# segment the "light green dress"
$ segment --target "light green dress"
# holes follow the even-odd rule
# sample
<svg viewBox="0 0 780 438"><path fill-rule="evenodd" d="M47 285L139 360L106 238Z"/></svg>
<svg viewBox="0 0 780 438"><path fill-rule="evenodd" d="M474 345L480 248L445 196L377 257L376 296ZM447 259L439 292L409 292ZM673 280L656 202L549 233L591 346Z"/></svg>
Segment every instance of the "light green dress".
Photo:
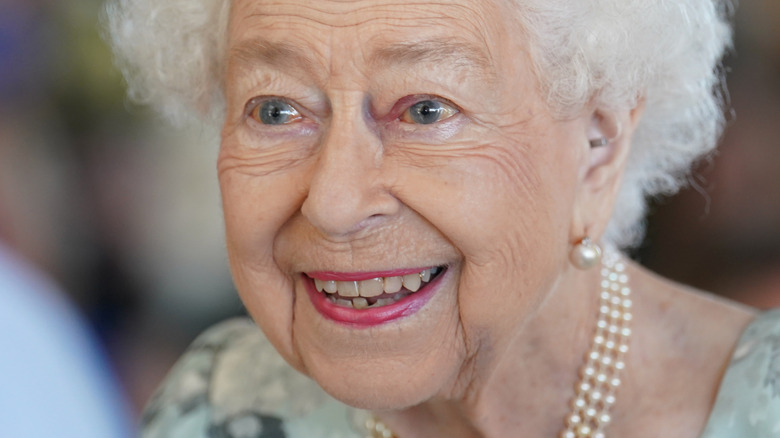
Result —
<svg viewBox="0 0 780 438"><path fill-rule="evenodd" d="M347 406L331 398L312 381L293 370L278 354L250 319L236 319L219 324L199 337L176 365L146 408L143 418L143 438L364 438L368 432L362 427L369 414ZM780 309L761 314L746 329L737 346L702 438L761 438L780 437Z"/></svg>
<svg viewBox="0 0 780 438"><path fill-rule="evenodd" d="M704 432L701 438L763 438L780 437L780 308L760 315L748 326L742 335L721 384L717 398Z"/></svg>

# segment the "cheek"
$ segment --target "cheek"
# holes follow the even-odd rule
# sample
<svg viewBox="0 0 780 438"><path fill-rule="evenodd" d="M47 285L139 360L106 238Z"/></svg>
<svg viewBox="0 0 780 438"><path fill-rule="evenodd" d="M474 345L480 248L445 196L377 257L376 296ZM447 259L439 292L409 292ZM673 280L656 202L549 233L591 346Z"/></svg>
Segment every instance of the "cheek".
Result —
<svg viewBox="0 0 780 438"><path fill-rule="evenodd" d="M299 360L295 356L291 340L294 299L292 278L276 264L273 252L274 243L279 230L298 209L300 198L296 193L295 174L283 173L260 176L251 172L251 168L229 165L231 160L220 157L219 176L225 222L227 248L231 269L236 287L243 302L251 315L264 331L268 338L293 366L299 367Z"/></svg>
<svg viewBox="0 0 780 438"><path fill-rule="evenodd" d="M472 149L456 156L451 155L441 160L429 160L430 166L415 171L404 180L410 181L406 198L411 206L440 230L461 254L462 263L457 302L459 316L467 332L481 338L466 339L468 343L485 343L481 337L513 332L539 304L556 279L564 261L576 178L560 177L576 167L575 159L549 151L543 154L520 145L491 145Z"/></svg>
<svg viewBox="0 0 780 438"><path fill-rule="evenodd" d="M573 165L537 156L532 160L528 154L497 146L483 146L469 151L440 157L427 157L425 167L406 166L398 180L397 196L407 205L433 224L458 250L467 261L476 265L503 264L505 269L520 267L544 240L549 244L542 247L558 244L566 238L574 190L574 179L557 177L562 170ZM557 169L547 165L545 161L556 162Z"/></svg>

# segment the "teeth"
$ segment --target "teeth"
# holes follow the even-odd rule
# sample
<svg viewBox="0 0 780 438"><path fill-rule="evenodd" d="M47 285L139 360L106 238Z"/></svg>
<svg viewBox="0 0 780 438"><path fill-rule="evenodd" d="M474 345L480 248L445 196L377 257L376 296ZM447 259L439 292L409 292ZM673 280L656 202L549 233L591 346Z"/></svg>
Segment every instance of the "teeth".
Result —
<svg viewBox="0 0 780 438"><path fill-rule="evenodd" d="M384 291L387 293L396 293L400 291L403 285L402 282L402 277L386 277L384 280Z"/></svg>
<svg viewBox="0 0 780 438"><path fill-rule="evenodd" d="M335 304L340 305L338 306L353 308L353 300L337 299L335 300Z"/></svg>
<svg viewBox="0 0 780 438"><path fill-rule="evenodd" d="M352 303L355 309L364 309L368 307L369 306L368 302L365 298L359 297L352 300Z"/></svg>
<svg viewBox="0 0 780 438"><path fill-rule="evenodd" d="M410 291L415 292L420 289L421 283L421 277L419 273L415 274L411 274L402 276L403 282L403 286Z"/></svg>
<svg viewBox="0 0 780 438"><path fill-rule="evenodd" d="M358 282L352 281L338 281L336 283L338 287L338 294L344 297L356 297L360 296L358 289Z"/></svg>
<svg viewBox="0 0 780 438"><path fill-rule="evenodd" d="M412 274L401 276L381 277L360 281L335 281L314 279L314 284L317 291L326 293L331 302L341 306L359 309L378 307L392 304L405 297L409 293L398 293L405 289L409 292L416 292L434 276L440 272L440 268L435 267ZM371 305L368 299L383 296L383 294L389 295L382 298L377 298Z"/></svg>
<svg viewBox="0 0 780 438"><path fill-rule="evenodd" d="M324 283L323 287L325 292L332 294L338 292L338 287L335 281L324 281Z"/></svg>
<svg viewBox="0 0 780 438"><path fill-rule="evenodd" d="M381 295L384 291L382 278L373 278L375 279L360 281L359 284L359 295L363 297L375 297Z"/></svg>
<svg viewBox="0 0 780 438"><path fill-rule="evenodd" d="M372 306L374 307L378 307L385 306L391 304L392 304L396 301L392 298L381 298L377 300L377 302Z"/></svg>
<svg viewBox="0 0 780 438"><path fill-rule="evenodd" d="M314 279L315 286L317 291L332 294L336 293L338 290L338 288L335 281L328 281L324 280Z"/></svg>

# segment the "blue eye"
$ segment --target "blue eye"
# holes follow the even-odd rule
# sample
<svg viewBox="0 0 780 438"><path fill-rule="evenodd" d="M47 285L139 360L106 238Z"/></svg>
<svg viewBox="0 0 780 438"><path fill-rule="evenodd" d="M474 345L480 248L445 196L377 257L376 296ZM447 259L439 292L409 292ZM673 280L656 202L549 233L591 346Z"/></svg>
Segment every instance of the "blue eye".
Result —
<svg viewBox="0 0 780 438"><path fill-rule="evenodd" d="M422 124L426 125L435 123L446 119L455 115L458 111L454 108L441 102L433 100L425 100L414 104L410 107L401 115L400 120L407 123Z"/></svg>
<svg viewBox="0 0 780 438"><path fill-rule="evenodd" d="M265 125L282 125L296 122L302 118L299 112L291 105L279 99L269 99L256 106L251 112L251 116L256 120Z"/></svg>

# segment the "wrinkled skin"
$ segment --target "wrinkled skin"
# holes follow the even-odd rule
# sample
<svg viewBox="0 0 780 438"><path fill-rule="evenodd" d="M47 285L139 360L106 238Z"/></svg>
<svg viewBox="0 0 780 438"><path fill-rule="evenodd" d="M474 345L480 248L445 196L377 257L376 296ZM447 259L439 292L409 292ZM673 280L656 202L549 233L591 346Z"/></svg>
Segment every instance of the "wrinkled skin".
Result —
<svg viewBox="0 0 780 438"><path fill-rule="evenodd" d="M639 109L610 114L586 107L578 116L563 120L555 119L542 97L526 39L509 2L474 0L430 2L303 0L272 1L235 0L231 14L225 87L228 107L218 168L223 197L229 257L236 285L250 313L285 358L336 397L354 406L384 411L401 436L425 436L425 419L450 418L455 430L439 436L506 436L496 405L529 413L518 418L531 436L554 436L566 411L566 401L592 326L598 282L595 271L577 272L566 261L573 242L587 234L597 239L607 221ZM375 327L358 329L326 319L315 310L305 290L300 274L313 271L356 272L447 265L448 269L435 296L416 314ZM282 99L299 113L286 125L265 125L252 109L269 97ZM431 124L412 124L405 115L410 105L429 98L455 110L447 118ZM591 151L587 140L602 137L614 139L607 147ZM558 390L525 393L534 384Z"/></svg>

